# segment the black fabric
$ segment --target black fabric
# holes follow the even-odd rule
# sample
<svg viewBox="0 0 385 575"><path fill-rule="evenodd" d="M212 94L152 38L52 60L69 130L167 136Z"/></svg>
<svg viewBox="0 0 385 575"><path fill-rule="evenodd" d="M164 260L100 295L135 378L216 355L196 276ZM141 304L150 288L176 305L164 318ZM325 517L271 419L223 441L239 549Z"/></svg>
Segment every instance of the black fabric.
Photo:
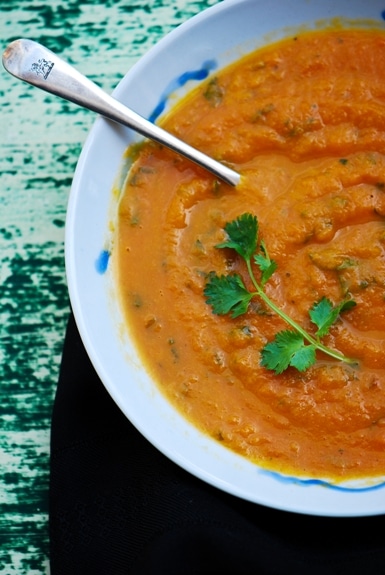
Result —
<svg viewBox="0 0 385 575"><path fill-rule="evenodd" d="M270 509L235 498L200 481L168 460L142 437L115 405L97 376L86 354L71 315L66 335L60 375L53 411L51 437L50 513L51 575L174 575L313 574L365 575L383 573L385 568L384 516L361 518L329 518L300 515Z"/></svg>

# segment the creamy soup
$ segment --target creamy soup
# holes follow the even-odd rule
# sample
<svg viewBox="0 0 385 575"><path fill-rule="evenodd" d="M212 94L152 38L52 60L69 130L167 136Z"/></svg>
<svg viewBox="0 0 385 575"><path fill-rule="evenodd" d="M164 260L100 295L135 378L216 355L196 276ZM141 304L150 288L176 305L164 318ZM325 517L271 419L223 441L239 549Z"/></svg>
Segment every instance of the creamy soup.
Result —
<svg viewBox="0 0 385 575"><path fill-rule="evenodd" d="M144 363L163 392L184 416L223 445L267 468L293 474L341 479L385 474L385 32L373 30L330 30L300 34L254 52L205 81L172 110L162 122L163 127L200 150L229 165L241 174L241 183L234 189L185 159L153 142L129 151L134 161L121 194L116 244L117 273L126 320ZM317 352L317 361L303 372L291 367L279 374L261 365L261 348L288 325L256 298L242 316L216 315L203 294L210 273L239 273L247 285L248 279L243 262L235 252L215 247L224 240L224 225L245 212L257 215L262 239L277 267L264 289L273 302L312 334L315 329L307 313L315 302L326 296L334 305L349 296L357 304L338 317L323 340L326 345L357 361L353 366Z"/></svg>

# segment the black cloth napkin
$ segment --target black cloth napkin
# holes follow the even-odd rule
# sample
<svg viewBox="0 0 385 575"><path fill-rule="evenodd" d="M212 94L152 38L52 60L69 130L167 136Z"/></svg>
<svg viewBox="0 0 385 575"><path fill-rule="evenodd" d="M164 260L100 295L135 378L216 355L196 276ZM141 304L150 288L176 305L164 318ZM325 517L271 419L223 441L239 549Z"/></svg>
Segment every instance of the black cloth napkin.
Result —
<svg viewBox="0 0 385 575"><path fill-rule="evenodd" d="M71 315L66 334L61 369L53 411L51 437L50 514L50 551L51 575L203 575L284 574L307 575L330 574L365 575L383 573L385 569L385 517L347 518L313 517L280 511L249 503L222 492L192 476L170 461L144 439L119 410L106 391L91 365Z"/></svg>

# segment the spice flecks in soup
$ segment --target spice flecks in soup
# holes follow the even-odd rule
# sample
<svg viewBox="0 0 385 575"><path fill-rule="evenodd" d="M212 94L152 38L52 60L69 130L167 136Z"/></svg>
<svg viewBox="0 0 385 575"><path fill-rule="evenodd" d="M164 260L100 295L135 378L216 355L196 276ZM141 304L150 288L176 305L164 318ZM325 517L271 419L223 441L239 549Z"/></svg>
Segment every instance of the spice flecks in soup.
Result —
<svg viewBox="0 0 385 575"><path fill-rule="evenodd" d="M224 445L267 468L294 474L340 479L385 474L385 33L373 30L338 30L302 34L257 51L207 80L172 110L162 124L167 130L219 160L230 163L243 177L235 190L184 159L154 143L145 143L137 152L120 201L116 254L116 270L127 322L146 366L166 395L189 420ZM239 318L214 315L203 294L206 280L211 270L221 274L238 273L248 282L242 261L233 252L214 248L223 240L223 226L246 211L258 217L260 232L278 268L265 287L270 299L311 333L308 309L325 295L335 304L348 295L358 304L334 323L324 343L359 361L359 369L319 355L316 364L301 374L292 367L279 375L260 366L260 349L286 326L279 317L257 301Z"/></svg>

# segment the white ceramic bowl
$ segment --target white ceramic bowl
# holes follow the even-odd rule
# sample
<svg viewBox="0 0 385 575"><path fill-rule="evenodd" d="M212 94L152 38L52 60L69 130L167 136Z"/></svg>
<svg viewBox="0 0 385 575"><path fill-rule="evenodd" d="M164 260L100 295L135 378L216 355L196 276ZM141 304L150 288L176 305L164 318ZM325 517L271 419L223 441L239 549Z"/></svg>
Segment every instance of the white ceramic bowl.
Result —
<svg viewBox="0 0 385 575"><path fill-rule="evenodd" d="M320 481L291 478L266 471L235 454L201 433L179 415L163 396L140 364L133 344L127 335L116 295L113 273L107 263L112 244L110 223L114 216L113 186L118 181L124 152L129 143L138 138L131 131L99 118L90 132L77 166L69 201L66 229L66 263L71 304L83 342L97 372L112 397L124 413L145 437L169 458L196 476L225 491L250 501L280 509L316 515L345 516L375 515L385 512L385 482L374 485L347 484L336 486ZM167 101L167 95L186 71L202 69L208 61L220 68L261 45L276 40L302 28L312 29L335 17L346 19L373 19L384 25L384 0L236 0L225 0L191 19L168 35L144 56L127 74L114 92L114 96L145 117L149 117L161 102ZM193 81L177 90L178 96L194 85Z"/></svg>

